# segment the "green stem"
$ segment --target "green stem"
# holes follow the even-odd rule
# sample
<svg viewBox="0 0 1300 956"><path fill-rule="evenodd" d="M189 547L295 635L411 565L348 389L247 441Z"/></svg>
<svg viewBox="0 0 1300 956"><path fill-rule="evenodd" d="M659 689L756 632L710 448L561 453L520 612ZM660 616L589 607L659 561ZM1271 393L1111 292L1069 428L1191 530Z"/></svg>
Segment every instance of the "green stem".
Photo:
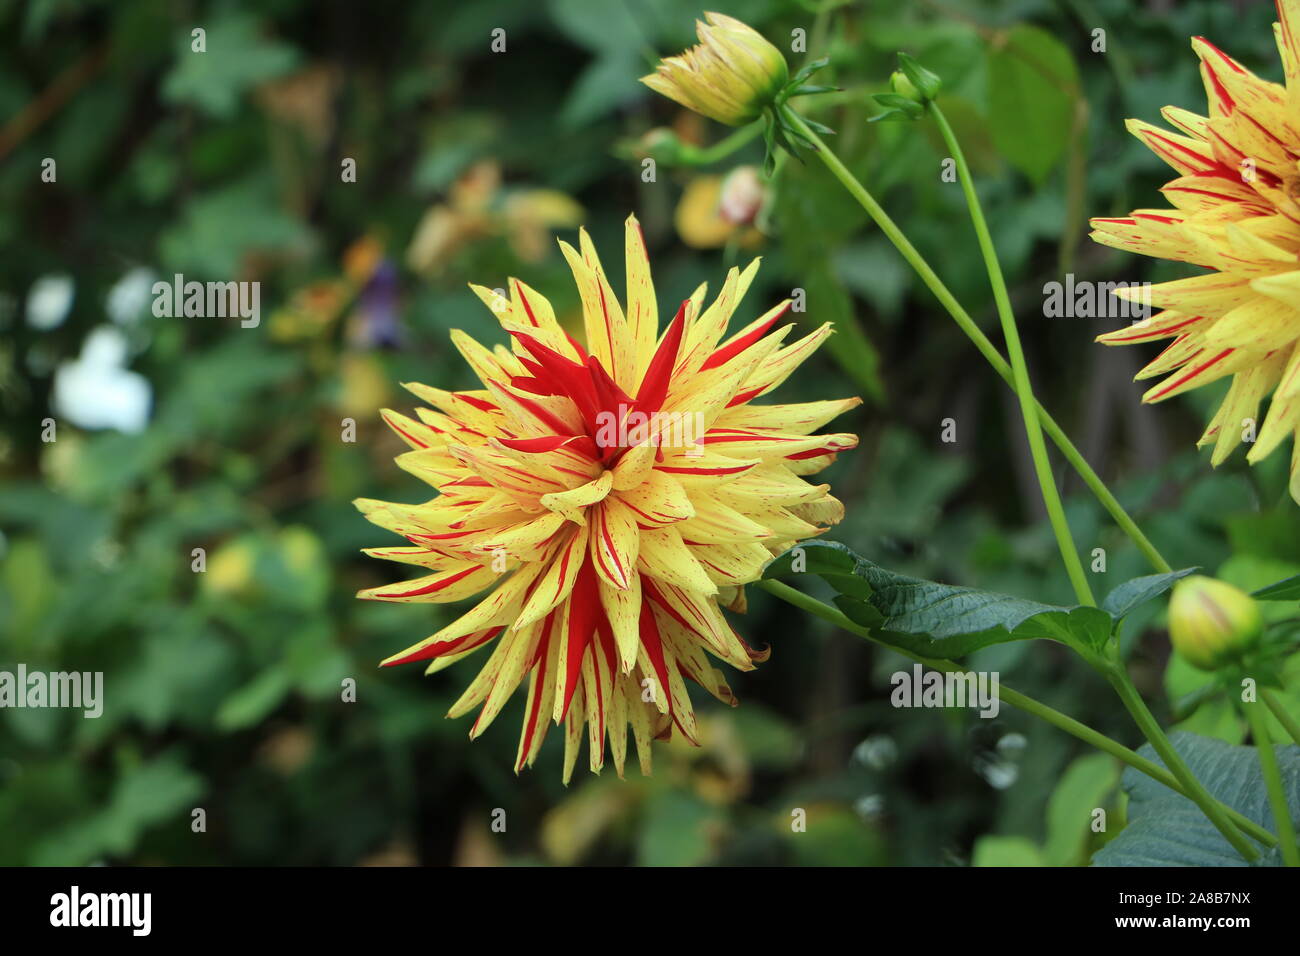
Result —
<svg viewBox="0 0 1300 956"><path fill-rule="evenodd" d="M1297 845L1296 831L1290 813L1275 752L1269 734L1266 717L1257 701L1243 704L1255 744L1284 861L1288 867L1300 867L1300 849Z"/></svg>
<svg viewBox="0 0 1300 956"><path fill-rule="evenodd" d="M698 147L684 142L678 159L681 166L699 167L711 165L724 159L759 137L762 131L762 122L756 122L740 128L708 147Z"/></svg>
<svg viewBox="0 0 1300 956"><path fill-rule="evenodd" d="M1000 683L999 698L1012 706L1043 719L1047 723L1118 759L1178 793L1187 795L1183 787L1170 771L1105 735L1033 698ZM830 622L847 631L913 660L941 671L957 671L961 668L953 661L927 658L885 643L872 635L868 629L855 623L840 611L780 581L763 579L758 585L779 599ZM1277 839L1272 833L1233 809L1223 806L1223 810L1231 820L1256 839L1269 846L1276 845Z"/></svg>
<svg viewBox="0 0 1300 956"><path fill-rule="evenodd" d="M953 157L991 285L1007 347L1031 456L1044 503L1069 578L1080 603L1091 606L1096 604L1067 521L1048 457L1041 424L1024 354L1008 292L999 262L963 151L938 104L931 102L929 108Z"/></svg>
<svg viewBox="0 0 1300 956"><path fill-rule="evenodd" d="M825 165L850 193L859 202L1002 377L1015 388L1020 397L1036 466L1051 516L1051 497L1059 504L1049 477L1044 481L1045 450L1040 442L1033 448L1036 416L1075 466L1106 507L1160 571L1167 572L1171 569L1114 499L1105 488L1065 436L1031 396L1013 320L1009 322L1005 286L989 267L1015 367L1009 365L958 303L933 270L873 197L793 110L784 107L787 122L812 144ZM1143 732L1179 784L1179 791L1196 803L1227 840L1247 861L1258 858L1258 852L1229 821L1232 812L1214 799L1189 770L1147 708L1121 666L1106 664L1103 669ZM1074 572L1078 559L1060 512L1052 519L1073 583L1083 603L1093 603L1080 567ZM993 251L976 202L971 209L987 260ZM965 171L963 184L969 198L974 190ZM946 136L952 137L944 122Z"/></svg>
<svg viewBox="0 0 1300 956"><path fill-rule="evenodd" d="M1050 469L1032 395L1032 390L1006 286L963 152L939 105L931 102L929 108L953 157L989 275L1006 340L1029 443L1044 500L1066 567L1081 603L1094 604ZM1257 858L1258 852L1227 818L1219 804L1190 771L1136 690L1121 663L1117 661L1102 667L1144 734L1170 770L1183 786L1186 795L1196 803L1230 843L1248 861Z"/></svg>
<svg viewBox="0 0 1300 956"><path fill-rule="evenodd" d="M1273 691L1265 689L1261 693L1264 701L1273 715L1291 737L1296 744L1300 745L1300 725L1285 708L1277 698Z"/></svg>
<svg viewBox="0 0 1300 956"><path fill-rule="evenodd" d="M1141 697L1121 664L1102 662L1099 666L1154 749L1181 785L1183 794L1194 802L1240 855L1249 862L1258 858L1258 851L1246 841L1224 812L1224 808L1200 783L1177 752Z"/></svg>
<svg viewBox="0 0 1300 956"><path fill-rule="evenodd" d="M988 362L1003 380L1014 387L1014 376L1010 365L952 294L924 258L866 189L788 105L783 112L790 123L817 148L818 156L827 168L869 215ZM1124 509L1060 427L1039 403L1037 409L1042 427L1116 523L1135 544L1157 571L1167 574L1172 568Z"/></svg>

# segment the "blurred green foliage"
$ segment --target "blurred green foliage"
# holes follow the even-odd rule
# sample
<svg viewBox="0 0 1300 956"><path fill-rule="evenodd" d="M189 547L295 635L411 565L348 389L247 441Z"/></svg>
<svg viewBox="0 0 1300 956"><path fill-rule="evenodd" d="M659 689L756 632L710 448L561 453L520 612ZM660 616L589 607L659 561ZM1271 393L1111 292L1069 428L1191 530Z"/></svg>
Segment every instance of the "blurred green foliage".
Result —
<svg viewBox="0 0 1300 956"><path fill-rule="evenodd" d="M641 139L656 126L703 147L726 134L652 96L635 79L689 42L697 6L678 0L382 3L0 1L0 414L0 667L105 672L104 716L38 709L0 711L0 863L344 864L371 863L1083 864L1105 836L1088 831L1092 807L1119 808L1117 765L1010 708L992 722L968 713L893 710L888 677L902 662L755 592L739 629L774 656L754 673L731 678L742 706L728 711L702 703L703 747L660 746L653 778L559 780L558 740L549 740L535 771L512 775L520 700L478 742L442 715L469 679L472 661L425 680L417 669L377 670L378 660L435 630L452 610L358 602L352 594L401 574L358 551L385 542L349 505L354 496L416 501L423 487L397 469L377 408L413 406L396 382L467 388L470 375L447 341L453 327L493 343L504 338L465 284L520 276L571 314L577 299L552 237L583 221L615 262L623 218L634 209L645 226L662 304L676 301L744 255L766 257L748 307L754 313L798 287L807 290L807 322L835 321L848 345L826 350L783 386L784 402L863 392L872 400L843 424L864 439L830 474L849 516L832 535L895 570L1063 603L1070 595L1028 471L1014 402L822 168L784 161L760 222L767 235L700 251L682 242L674 212L692 181L762 159L757 142L705 169L661 163L653 183L643 179ZM1196 394L1154 411L1139 407L1135 357L1089 344L1106 323L1041 317L1042 285L1065 274L1139 282L1180 273L1083 242L1086 218L1155 204L1165 171L1123 128L1122 119L1204 102L1188 37L1202 33L1274 79L1270 3L939 0L902 4L738 0L715 4L785 45L798 29L842 91L808 103L841 152L987 329L992 305L957 187L941 182L939 142L923 124L866 124L871 94L883 91L900 48L943 76L945 107L974 164L1042 396L1176 567L1199 565L1256 586L1300 570L1300 527L1279 456L1250 473L1237 459L1215 472L1192 449L1213 396ZM146 427L127 432L81 428L56 406L55 378L105 323L125 341L124 367L146 379L152 396ZM1058 648L1001 644L969 660L1129 744L1138 738L1104 684ZM110 314L108 298L133 268L152 276L261 281L262 323L152 317L145 303ZM1139 684L1165 719L1199 676L1168 658L1158 602L1131 618L1125 637ZM1069 477L1063 477L1080 546L1106 549L1105 586L1145 571L1140 557ZM50 329L30 324L35 281L65 275L75 291L65 319ZM1228 710L1203 707L1187 728L1240 742L1245 731ZM940 421L957 417L958 442L940 442ZM507 810L506 833L490 832L492 809ZM45 157L57 160L56 182L40 180ZM344 418L356 420L356 443L341 441ZM206 53L192 53L193 28L205 30ZM193 809L206 810L206 833L192 831ZM346 158L356 160L356 183L339 178ZM375 285L388 268L396 300Z"/></svg>

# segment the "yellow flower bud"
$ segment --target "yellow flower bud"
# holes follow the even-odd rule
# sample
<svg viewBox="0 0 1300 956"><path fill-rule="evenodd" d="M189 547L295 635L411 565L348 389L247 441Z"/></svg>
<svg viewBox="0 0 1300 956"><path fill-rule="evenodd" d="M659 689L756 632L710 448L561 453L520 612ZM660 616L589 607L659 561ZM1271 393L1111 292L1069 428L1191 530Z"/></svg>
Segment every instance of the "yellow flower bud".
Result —
<svg viewBox="0 0 1300 956"><path fill-rule="evenodd" d="M1181 580L1174 586L1169 607L1169 631L1171 641L1178 653L1199 669L1212 671L1227 661L1239 658L1256 644L1264 626L1258 605L1248 594L1228 583L1203 576L1192 576Z"/></svg>
<svg viewBox="0 0 1300 956"><path fill-rule="evenodd" d="M650 88L696 112L731 126L739 126L758 118L789 80L788 67L780 51L757 32L739 20L716 13L705 13L705 22L697 22L697 34L701 42L679 55L661 60L655 73L640 79Z"/></svg>

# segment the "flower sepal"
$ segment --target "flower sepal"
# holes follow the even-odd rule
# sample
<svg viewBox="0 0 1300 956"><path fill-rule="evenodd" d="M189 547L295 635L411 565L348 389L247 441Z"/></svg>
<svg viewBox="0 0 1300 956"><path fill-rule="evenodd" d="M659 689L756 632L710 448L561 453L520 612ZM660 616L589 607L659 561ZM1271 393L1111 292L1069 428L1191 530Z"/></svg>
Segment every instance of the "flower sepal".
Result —
<svg viewBox="0 0 1300 956"><path fill-rule="evenodd" d="M871 97L878 105L885 107L885 111L868 118L868 122L895 121L914 121L924 115L925 111L924 105L902 93L889 93L875 94Z"/></svg>
<svg viewBox="0 0 1300 956"><path fill-rule="evenodd" d="M764 111L765 173L769 178L774 173L776 152L778 146L803 163L798 151L802 148L813 152L817 152L817 146L792 125L787 115L786 106L789 100L795 97L840 91L838 87L826 85L809 85L805 82L829 63L829 58L821 57L804 65L777 95L769 108ZM801 115L802 122L811 130L819 135L835 135L835 130Z"/></svg>
<svg viewBox="0 0 1300 956"><path fill-rule="evenodd" d="M926 68L908 54L899 51L898 56L900 71L922 102L929 102L936 98L942 86L942 82L939 76Z"/></svg>
<svg viewBox="0 0 1300 956"><path fill-rule="evenodd" d="M892 73L890 79L891 92L873 95L872 99L879 105L885 108L884 112L871 117L868 122L889 121L912 121L922 117L941 88L942 82L938 75L927 69L906 53L898 52L899 69Z"/></svg>

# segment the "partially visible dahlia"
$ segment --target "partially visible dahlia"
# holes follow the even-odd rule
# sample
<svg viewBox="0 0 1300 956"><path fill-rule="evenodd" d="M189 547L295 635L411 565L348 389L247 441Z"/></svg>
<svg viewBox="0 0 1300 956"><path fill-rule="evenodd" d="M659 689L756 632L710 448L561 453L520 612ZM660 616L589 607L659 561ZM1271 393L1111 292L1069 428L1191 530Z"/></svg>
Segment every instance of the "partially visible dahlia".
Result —
<svg viewBox="0 0 1300 956"><path fill-rule="evenodd" d="M1139 121L1129 121L1129 129L1180 174L1161 190L1174 209L1138 210L1125 219L1092 219L1096 241L1156 257L1188 262L1213 272L1152 286L1150 303L1164 310L1146 321L1099 337L1107 345L1174 339L1137 377L1168 376L1144 395L1144 402L1159 401L1230 375L1232 386L1199 444L1214 444L1212 464L1219 465L1242 440L1256 439L1246 459L1253 464L1265 458L1300 427L1300 17L1300 0L1278 0L1280 23L1273 25L1285 72L1285 86L1261 79L1201 37L1193 40L1209 100L1208 117L1170 106L1161 113L1181 134L1168 132ZM1300 502L1300 440L1293 451L1290 491ZM1253 427L1261 401L1272 392L1269 410L1256 435ZM1142 291L1132 287L1116 294L1133 301Z"/></svg>
<svg viewBox="0 0 1300 956"><path fill-rule="evenodd" d="M481 706L469 736L482 734L526 677L529 688L515 771L534 761L550 720L566 725L565 781L572 773L586 726L591 770L604 766L606 737L616 769L622 776L630 723L643 773L650 771L650 741L678 731L693 741L697 727L684 679L689 677L722 701L735 702L721 672L711 666L710 654L744 671L766 657L733 632L718 605L743 611L743 585L757 579L772 556L840 521L844 507L822 486L803 481L857 442L852 434L812 435L859 399L784 405L753 404L783 382L830 334L829 324L786 346L792 325L775 328L790 304L782 303L723 341L731 316L757 272L758 262L730 271L718 297L705 309L705 286L695 291L660 335L656 299L640 227L631 216L626 225L627 304L617 299L585 230L577 250L561 242L581 294L587 347L566 335L546 298L514 278L508 296L473 286L513 340L490 351L457 330L451 338L484 387L456 393L413 383L406 387L436 410L417 408L418 421L385 409L382 416L412 449L396 458L398 465L435 487L440 495L419 506L360 499L356 504L371 522L405 537L411 546L366 550L370 555L424 567L431 573L400 584L361 591L362 598L402 602L451 602L488 592L472 609L443 629L382 663L429 661L429 674L490 645L487 663L447 715L455 718Z"/></svg>

